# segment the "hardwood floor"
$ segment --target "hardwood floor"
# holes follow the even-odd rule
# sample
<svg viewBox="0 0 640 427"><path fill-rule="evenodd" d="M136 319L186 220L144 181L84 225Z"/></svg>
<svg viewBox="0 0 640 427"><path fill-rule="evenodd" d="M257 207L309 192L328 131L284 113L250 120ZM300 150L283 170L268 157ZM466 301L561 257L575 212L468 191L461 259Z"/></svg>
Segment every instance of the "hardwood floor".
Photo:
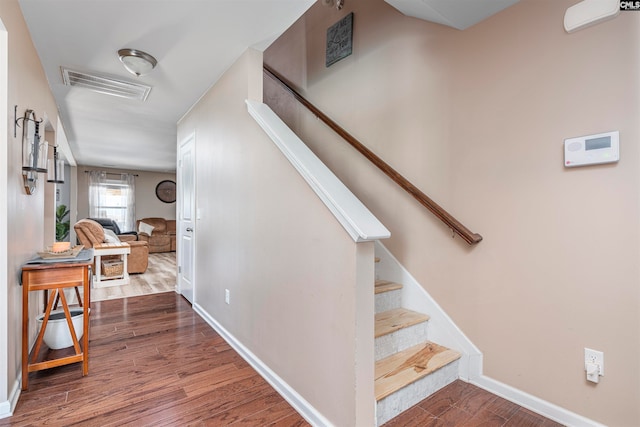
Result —
<svg viewBox="0 0 640 427"><path fill-rule="evenodd" d="M92 302L89 376L82 377L79 363L30 374L29 390L22 392L13 417L0 419L0 426L228 426L309 426L307 422L218 335L196 314L182 297L172 292L144 296ZM457 381L387 423L384 427L415 426L503 426L507 427L528 426L554 427L559 425L472 385Z"/></svg>
<svg viewBox="0 0 640 427"><path fill-rule="evenodd" d="M301 416L192 310L190 305L179 295L169 292L138 297L92 302L89 375L82 378L80 364L75 364L30 374L29 390L22 392L13 417L0 420L0 426L27 426L40 425L63 426L120 426L125 425L148 426L224 425L297 426L308 425Z"/></svg>
<svg viewBox="0 0 640 427"><path fill-rule="evenodd" d="M562 427L562 425L488 392L476 386L457 380L383 425L383 427L513 427Z"/></svg>

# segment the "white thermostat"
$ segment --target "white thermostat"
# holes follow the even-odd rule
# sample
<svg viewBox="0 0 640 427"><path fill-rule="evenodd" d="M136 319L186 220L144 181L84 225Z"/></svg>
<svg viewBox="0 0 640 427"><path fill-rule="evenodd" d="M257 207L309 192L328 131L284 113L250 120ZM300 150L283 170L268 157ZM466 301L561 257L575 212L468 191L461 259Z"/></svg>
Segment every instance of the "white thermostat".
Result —
<svg viewBox="0 0 640 427"><path fill-rule="evenodd" d="M575 167L596 164L611 163L619 161L619 131L610 132L573 138L564 140L564 161L565 167Z"/></svg>

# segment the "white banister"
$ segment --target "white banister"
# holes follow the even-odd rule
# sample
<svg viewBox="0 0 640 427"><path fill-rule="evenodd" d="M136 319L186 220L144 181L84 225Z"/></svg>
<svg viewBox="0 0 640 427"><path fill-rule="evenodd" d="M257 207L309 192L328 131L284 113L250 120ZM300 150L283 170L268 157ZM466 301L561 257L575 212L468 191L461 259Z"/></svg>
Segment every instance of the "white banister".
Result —
<svg viewBox="0 0 640 427"><path fill-rule="evenodd" d="M355 242L373 241L390 237L390 233L386 228L362 203L317 157L303 142L266 104L254 101L246 100L248 111L256 121L329 209Z"/></svg>

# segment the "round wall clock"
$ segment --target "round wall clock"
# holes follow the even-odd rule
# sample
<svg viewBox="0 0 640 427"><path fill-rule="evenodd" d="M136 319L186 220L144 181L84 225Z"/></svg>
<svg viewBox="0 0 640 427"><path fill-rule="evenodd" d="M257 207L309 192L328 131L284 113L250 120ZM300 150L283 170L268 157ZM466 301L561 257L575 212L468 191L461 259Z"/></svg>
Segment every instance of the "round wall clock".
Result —
<svg viewBox="0 0 640 427"><path fill-rule="evenodd" d="M174 203L176 200L176 182L169 180L164 180L157 184L155 191L157 198L161 201L165 203Z"/></svg>

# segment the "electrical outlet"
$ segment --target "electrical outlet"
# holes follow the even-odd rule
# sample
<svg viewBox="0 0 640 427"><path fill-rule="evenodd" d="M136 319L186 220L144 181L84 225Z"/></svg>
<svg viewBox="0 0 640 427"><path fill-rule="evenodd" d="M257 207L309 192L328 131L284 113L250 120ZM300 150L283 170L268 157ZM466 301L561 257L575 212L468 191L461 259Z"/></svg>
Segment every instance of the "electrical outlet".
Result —
<svg viewBox="0 0 640 427"><path fill-rule="evenodd" d="M604 356L603 352L586 348L585 349L584 357L585 363L585 369L587 363L595 364L599 366L599 376L604 376Z"/></svg>
<svg viewBox="0 0 640 427"><path fill-rule="evenodd" d="M226 304L230 304L230 291L229 289L225 289L225 302Z"/></svg>

